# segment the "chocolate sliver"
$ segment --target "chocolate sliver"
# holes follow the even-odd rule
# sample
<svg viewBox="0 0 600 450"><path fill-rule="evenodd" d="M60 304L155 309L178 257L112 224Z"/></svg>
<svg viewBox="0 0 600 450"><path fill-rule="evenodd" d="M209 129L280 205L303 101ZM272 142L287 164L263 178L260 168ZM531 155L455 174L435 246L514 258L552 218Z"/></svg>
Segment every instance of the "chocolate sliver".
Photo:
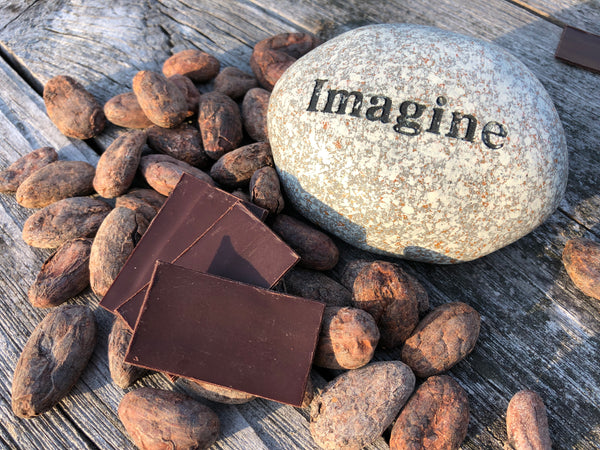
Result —
<svg viewBox="0 0 600 450"><path fill-rule="evenodd" d="M298 255L270 229L245 207L237 203L218 220L197 240L177 258L168 262L193 270L200 271L265 288L273 287L299 260ZM143 302L145 293L143 289L117 308L117 312L133 330Z"/></svg>
<svg viewBox="0 0 600 450"><path fill-rule="evenodd" d="M556 58L568 63L573 64L594 72L600 73L600 36L569 26L564 27L555 55Z"/></svg>
<svg viewBox="0 0 600 450"><path fill-rule="evenodd" d="M222 386L295 406L301 406L318 336L324 305L318 302L275 292L158 261L156 267L125 361L135 365Z"/></svg>
<svg viewBox="0 0 600 450"><path fill-rule="evenodd" d="M156 216L130 256L99 305L114 313L118 307L135 294L150 281L156 259L171 261L184 251L200 236L205 232L234 205L240 204L241 200L234 196L188 174L183 174L179 182ZM264 218L267 212L255 205L247 204L258 217Z"/></svg>

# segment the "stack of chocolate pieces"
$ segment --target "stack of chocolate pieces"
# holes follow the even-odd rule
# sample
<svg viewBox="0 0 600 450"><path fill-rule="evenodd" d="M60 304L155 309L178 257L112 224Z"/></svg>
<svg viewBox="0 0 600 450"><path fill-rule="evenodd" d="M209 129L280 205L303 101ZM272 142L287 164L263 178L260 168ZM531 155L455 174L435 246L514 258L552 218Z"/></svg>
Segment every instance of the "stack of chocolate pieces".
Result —
<svg viewBox="0 0 600 450"><path fill-rule="evenodd" d="M184 174L100 303L104 308L123 318L134 333L125 359L128 363L196 380L212 383L296 406L301 405L318 336L324 304L269 291L298 261L298 255L262 222L266 217L266 211L191 176Z"/></svg>

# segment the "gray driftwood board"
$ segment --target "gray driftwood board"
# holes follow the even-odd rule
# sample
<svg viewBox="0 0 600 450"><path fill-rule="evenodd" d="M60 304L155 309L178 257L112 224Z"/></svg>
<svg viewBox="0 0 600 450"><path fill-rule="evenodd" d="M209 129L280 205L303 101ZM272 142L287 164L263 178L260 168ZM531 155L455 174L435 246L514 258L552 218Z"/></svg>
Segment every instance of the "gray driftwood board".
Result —
<svg viewBox="0 0 600 450"><path fill-rule="evenodd" d="M140 2L118 0L113 2L62 0L10 0L0 3L0 169L27 152L44 144L56 147L61 158L97 162L98 152L107 147L120 130L113 126L95 141L85 143L63 137L47 118L40 95L42 85L56 74L69 74L79 79L102 101L131 89L131 78L140 69L156 69L172 53L187 48L199 48L217 56L223 65L247 69L253 43L273 34L288 31L308 31L327 38L363 24L381 22L407 22L432 25L493 41L518 57L539 77L555 102L565 128L570 154L570 174L567 194L558 211L533 233L500 251L476 261L452 267L397 261L426 286L433 306L460 299L474 306L482 315L482 333L474 353L450 372L468 392L472 416L464 449L501 448L505 440L505 409L513 393L526 387L539 391L547 405L552 438L556 448L600 448L600 305L577 290L566 274L560 260L565 241L578 235L600 240L599 220L598 147L600 140L600 76L560 63L552 57L564 22L600 34L600 1L528 0L529 9L512 0L373 1L253 0L212 2L167 0ZM69 396L50 412L33 420L17 420L10 411L10 387L14 365L31 331L47 312L30 307L25 293L49 252L26 246L19 233L30 211L17 205L12 195L0 195L0 448L36 449L41 448L133 448L115 412L124 392L111 383L108 373L106 351L111 315L96 307L99 299L88 290L73 301L94 307L101 332L91 363ZM316 448L308 431L307 411L261 400L240 406L215 405L223 426L223 436L214 447L227 449L272 448ZM331 274L339 279L352 261L377 258L341 243L342 261ZM136 384L169 388L171 383L155 374ZM378 352L377 359L398 359L398 352ZM387 448L383 438L371 448ZM326 382L316 373L312 376L318 385Z"/></svg>

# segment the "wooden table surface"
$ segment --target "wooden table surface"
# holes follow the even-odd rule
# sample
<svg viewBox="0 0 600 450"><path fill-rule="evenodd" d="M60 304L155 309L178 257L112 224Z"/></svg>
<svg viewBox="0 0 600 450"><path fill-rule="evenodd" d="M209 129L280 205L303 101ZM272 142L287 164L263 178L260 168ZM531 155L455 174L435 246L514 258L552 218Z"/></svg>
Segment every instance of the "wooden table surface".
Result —
<svg viewBox="0 0 600 450"><path fill-rule="evenodd" d="M426 286L433 306L453 301L466 301L482 314L482 331L474 352L449 372L468 392L472 416L463 449L501 448L506 439L505 410L512 395L520 389L535 389L546 402L554 448L600 449L600 303L578 291L568 277L560 260L566 240L579 236L600 240L600 126L600 76L559 62L553 57L564 23L600 34L600 0L526 0L537 13L512 0L395 0L384 2L352 0L301 0L183 1L5 0L0 3L0 169L35 148L48 145L57 148L61 159L85 160L93 164L120 130L113 126L96 139L84 142L63 137L47 118L41 97L42 85L53 76L66 73L80 80L101 102L130 89L132 76L141 69L158 70L169 55L186 48L199 48L216 56L224 66L235 66L250 72L248 60L254 43L276 33L301 30L327 38L368 23L405 22L436 26L491 41L511 52L534 72L551 95L564 125L570 156L568 191L558 210L538 229L508 247L473 262L447 266L397 261ZM98 306L98 299L89 289L71 302L92 306L100 328L98 343L89 365L72 391L58 406L37 419L19 420L10 410L10 386L17 359L32 330L49 311L31 307L25 294L50 251L28 247L21 238L22 225L32 211L18 206L13 196L0 194L0 448L37 449L88 448L117 449L134 448L115 412L124 392L111 382L107 362L107 336L113 317ZM222 422L222 435L215 448L240 449L316 449L308 431L307 411L264 400L257 400L240 406L213 405ZM342 245L342 262L331 274L339 277L346 263L356 258L373 259L377 257ZM139 381L132 389L143 385L168 388L172 385L159 374ZM377 359L398 359L399 351L377 352ZM388 448L384 437L369 448ZM313 372L317 385L324 380Z"/></svg>

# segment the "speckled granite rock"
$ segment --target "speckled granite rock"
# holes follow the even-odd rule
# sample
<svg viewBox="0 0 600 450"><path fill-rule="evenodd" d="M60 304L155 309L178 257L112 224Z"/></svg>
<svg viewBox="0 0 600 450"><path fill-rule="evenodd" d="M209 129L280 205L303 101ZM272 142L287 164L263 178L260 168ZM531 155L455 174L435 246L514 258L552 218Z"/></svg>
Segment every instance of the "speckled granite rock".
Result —
<svg viewBox="0 0 600 450"><path fill-rule="evenodd" d="M269 105L268 130L276 166L284 187L293 205L311 220L350 243L366 250L429 262L448 263L473 260L509 244L533 230L555 210L565 190L567 175L567 151L562 125L549 96L534 75L519 61L497 46L482 41L433 28L414 25L373 25L350 31L318 47L291 66L275 86Z"/></svg>

